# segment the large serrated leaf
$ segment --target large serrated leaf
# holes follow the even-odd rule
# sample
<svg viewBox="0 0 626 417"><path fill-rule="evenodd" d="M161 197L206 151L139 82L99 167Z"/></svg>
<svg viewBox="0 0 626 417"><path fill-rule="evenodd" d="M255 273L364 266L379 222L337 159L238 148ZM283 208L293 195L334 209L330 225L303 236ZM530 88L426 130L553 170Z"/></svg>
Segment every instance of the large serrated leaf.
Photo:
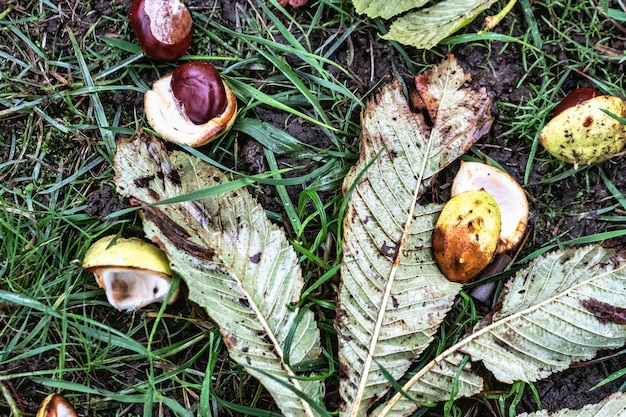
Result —
<svg viewBox="0 0 626 417"><path fill-rule="evenodd" d="M601 349L610 349L624 345L626 341L626 267L622 260L616 268L613 251L597 246L590 246L577 249L569 249L545 254L538 258L528 267L518 272L508 286L500 310L487 317L477 325L472 334L466 337L433 360L404 385L403 391L418 398L426 385L441 372L442 364L447 363L452 367L447 373L456 372L451 357L457 357L463 353L470 354L472 361L481 361L500 381L510 383L514 381L534 381L569 367L572 362L590 359ZM401 394L397 394L374 414L381 417L405 415L415 408L415 404ZM450 384L449 393L454 388Z"/></svg>
<svg viewBox="0 0 626 417"><path fill-rule="evenodd" d="M436 45L442 40L471 22L479 14L494 4L497 0L442 0L434 2L426 0L401 0L397 1L381 0L352 0L357 12L366 14L369 18L378 18L389 19L410 11L394 20L388 33L382 39L392 40L419 48L429 49Z"/></svg>
<svg viewBox="0 0 626 417"><path fill-rule="evenodd" d="M402 0L398 1L380 0L353 0L356 12L360 14L366 14L368 17L373 18L379 17L384 19L388 19L392 17L400 14L408 10L421 7L428 3L430 0Z"/></svg>
<svg viewBox="0 0 626 417"><path fill-rule="evenodd" d="M590 246L575 250L571 249L550 253L517 274L507 289L507 295L500 311L480 323L471 338L459 350L471 355L473 360L481 360L499 381L510 383L517 381L533 381L544 378L557 371L567 369L572 362L582 361L594 357L599 349L609 349L621 346L626 342L626 320L618 315L611 317L612 312L626 311L626 269L623 264L615 270L611 257L614 253L599 246Z"/></svg>
<svg viewBox="0 0 626 417"><path fill-rule="evenodd" d="M419 92L432 118L432 127L426 124L423 115L411 112L399 81L386 85L378 95L369 101L363 115L363 124L361 158L346 177L343 189L351 194L344 221L342 276L339 294L336 324L339 340L341 411L343 415L361 416L390 386L387 376L399 379L429 343L460 288L459 284L449 282L441 273L433 260L430 247L432 230L440 207L435 205L419 206L417 200L432 182L438 172L465 152L490 126L490 101L484 90L477 92L462 86L468 78L451 55L438 66L418 77Z"/></svg>
<svg viewBox="0 0 626 417"><path fill-rule="evenodd" d="M149 205L160 201L226 183L227 179L219 170L183 152L168 152L156 139L137 139L119 142L115 156L116 183L120 193L143 205L144 227L147 236L161 245L171 260L173 269L183 277L189 288L189 298L204 307L219 327L232 359L261 381L286 416L312 416L317 414L307 399L319 400L321 389L320 382L296 376L291 365L316 358L320 353L319 334L311 311L298 312L297 305L304 284L296 254L281 230L267 219L261 206L243 189L203 199L172 204Z"/></svg>
<svg viewBox="0 0 626 417"><path fill-rule="evenodd" d="M602 401L596 404L590 404L578 410L572 410L566 409L555 412L550 412L543 410L528 414L528 413L519 414L518 417L622 417L626 415L626 395L622 392L618 392L611 395Z"/></svg>
<svg viewBox="0 0 626 417"><path fill-rule="evenodd" d="M468 24L479 14L493 4L497 0L444 0L426 8L408 13L400 17L393 22L388 33L384 35L383 39L392 40L418 48L429 49L436 45L442 40Z"/></svg>
<svg viewBox="0 0 626 417"><path fill-rule="evenodd" d="M420 404L437 402L449 399L470 396L483 391L483 379L472 370L466 356L453 350L448 350L440 355L421 369L411 378L410 382L403 387L404 395L398 393L387 402L379 407L370 415L380 417L405 417L411 415Z"/></svg>

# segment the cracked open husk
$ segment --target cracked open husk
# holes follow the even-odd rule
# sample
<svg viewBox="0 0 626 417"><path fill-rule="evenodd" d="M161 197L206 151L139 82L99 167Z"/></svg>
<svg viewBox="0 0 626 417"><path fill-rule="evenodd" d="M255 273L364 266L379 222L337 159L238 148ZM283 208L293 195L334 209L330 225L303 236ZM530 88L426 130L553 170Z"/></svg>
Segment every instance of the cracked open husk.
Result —
<svg viewBox="0 0 626 417"><path fill-rule="evenodd" d="M63 396L59 394L50 394L43 400L38 411L37 412L36 417L78 417L78 416L75 410Z"/></svg>
<svg viewBox="0 0 626 417"><path fill-rule="evenodd" d="M440 269L450 281L461 282L466 282L477 276L492 260L498 243L501 227L500 210L494 198L487 192L483 190L476 191L472 190L461 193L450 199L443 208L433 231L432 244L433 255Z"/></svg>
<svg viewBox="0 0 626 417"><path fill-rule="evenodd" d="M102 238L92 244L85 255L83 262L83 268L93 273L99 286L105 290L109 303L119 310L133 311L141 308L151 303L163 301L170 289L172 272L167 256L155 245L137 238L117 238L113 235ZM178 289L169 299L170 304L175 301L178 294Z"/></svg>
<svg viewBox="0 0 626 417"><path fill-rule="evenodd" d="M225 110L219 115L202 124L195 124L181 113L171 89L172 74L162 77L153 84L152 89L147 91L144 96L144 109L150 126L166 140L172 142L196 147L204 145L218 138L227 132L235 122L237 110L237 101L231 89L224 82L227 104Z"/></svg>
<svg viewBox="0 0 626 417"><path fill-rule="evenodd" d="M452 197L465 191L483 189L493 196L500 210L502 224L496 253L502 253L507 252L515 248L521 240L525 232L529 214L529 204L525 193L516 180L504 171L489 165L477 162L461 161L460 169L454 179L451 190Z"/></svg>

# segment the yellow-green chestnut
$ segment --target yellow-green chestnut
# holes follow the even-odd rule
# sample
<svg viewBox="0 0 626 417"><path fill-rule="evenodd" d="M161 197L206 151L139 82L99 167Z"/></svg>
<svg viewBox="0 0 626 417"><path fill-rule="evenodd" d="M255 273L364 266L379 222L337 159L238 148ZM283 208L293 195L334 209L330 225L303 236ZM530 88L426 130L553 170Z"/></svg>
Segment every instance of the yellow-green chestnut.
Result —
<svg viewBox="0 0 626 417"><path fill-rule="evenodd" d="M626 103L622 98L608 95L594 95L576 90L564 98L565 106L558 105L556 114L542 129L539 136L539 140L543 147L552 155L558 159L570 163L576 166L601 162L612 157L623 149L626 143L626 125L603 111L607 111L621 118L626 117ZM591 97L585 100L587 96Z"/></svg>
<svg viewBox="0 0 626 417"><path fill-rule="evenodd" d="M500 210L494 198L487 192L483 190L472 190L463 192L451 198L443 208L433 231L432 244L433 255L441 271L449 280L457 282L466 282L477 276L492 260L498 244L501 227L501 219Z"/></svg>
<svg viewBox="0 0 626 417"><path fill-rule="evenodd" d="M502 224L496 253L502 253L507 252L515 248L522 239L526 229L529 213L529 204L525 193L516 180L507 173L493 166L478 162L461 161L460 168L452 183L451 192L452 197L469 190L486 190L495 200L500 210Z"/></svg>

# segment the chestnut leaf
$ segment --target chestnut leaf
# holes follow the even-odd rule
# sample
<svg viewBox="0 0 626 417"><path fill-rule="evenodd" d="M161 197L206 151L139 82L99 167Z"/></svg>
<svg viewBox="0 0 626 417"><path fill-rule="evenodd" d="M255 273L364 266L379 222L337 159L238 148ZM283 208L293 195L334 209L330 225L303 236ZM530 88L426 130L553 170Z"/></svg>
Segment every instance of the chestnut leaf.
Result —
<svg viewBox="0 0 626 417"><path fill-rule="evenodd" d="M298 305L303 287L303 279L296 253L282 230L268 220L264 210L244 188L199 199L159 205L155 203L229 183L227 177L216 168L191 155L178 151L168 151L157 139L137 136L133 139L120 141L114 156L117 190L143 208L144 230L148 238L159 244L169 257L173 268L187 283L190 299L204 308L219 328L231 358L262 383L270 393L285 416L319 416L319 402L322 389L320 381L295 373L294 365L320 357L320 337L312 311L299 311Z"/></svg>
<svg viewBox="0 0 626 417"><path fill-rule="evenodd" d="M469 355L472 363L481 362L500 382L509 383L516 381L532 382L568 368L571 363L592 359L600 349L616 349L626 344L626 262L612 250L593 245L576 249L570 248L543 254L524 269L519 271L507 285L499 307L477 324L472 332L419 370L402 388L406 395L397 394L375 411L374 416L408 416L417 405L404 396L420 399L430 397L423 395L438 390L445 392L446 384L440 378L441 374L458 375L459 387L463 387L468 379L477 376L468 366L460 371L456 363L465 355ZM454 383L447 381L447 392L453 392Z"/></svg>
<svg viewBox="0 0 626 417"><path fill-rule="evenodd" d="M400 379L423 350L427 347L461 287L458 283L449 282L436 266L431 250L432 231L440 209L438 205L419 206L417 202L441 170L468 150L476 140L488 131L491 125L491 101L485 90L476 91L464 86L468 78L453 56L448 56L442 63L417 77L419 102L424 103L424 112L412 112L399 80L385 85L380 93L369 100L362 117L362 138L361 157L345 178L344 189L349 198L344 221L342 275L335 326L339 337L339 358L341 371L340 390L344 406L342 415L364 415L376 399L381 397L390 387L389 378Z"/></svg>
<svg viewBox="0 0 626 417"><path fill-rule="evenodd" d="M497 1L495 0L443 0L432 2L421 0L401 0L397 1L379 0L352 0L357 12L366 14L369 18L377 18L390 19L403 13L405 14L395 19L388 32L382 38L395 41L418 48L429 49L435 46L442 40L468 24L479 14Z"/></svg>

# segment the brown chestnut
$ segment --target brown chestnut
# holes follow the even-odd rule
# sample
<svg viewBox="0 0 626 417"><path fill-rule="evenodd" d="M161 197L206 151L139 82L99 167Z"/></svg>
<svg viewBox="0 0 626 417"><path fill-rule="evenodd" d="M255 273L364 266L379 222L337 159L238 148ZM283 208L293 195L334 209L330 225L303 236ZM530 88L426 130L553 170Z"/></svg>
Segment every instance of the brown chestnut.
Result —
<svg viewBox="0 0 626 417"><path fill-rule="evenodd" d="M575 106L584 102L590 99L601 95L601 93L592 88L586 87L574 90L564 97L560 103L555 107L554 112L555 116L562 112L566 109Z"/></svg>
<svg viewBox="0 0 626 417"><path fill-rule="evenodd" d="M133 0L129 15L129 21L132 29L135 34L144 54L152 59L166 61L176 60L185 54L192 41L192 21L190 12L180 0Z"/></svg>
<svg viewBox="0 0 626 417"><path fill-rule="evenodd" d="M38 411L37 412L36 417L78 417L77 413L68 401L60 394L49 394L42 402Z"/></svg>
<svg viewBox="0 0 626 417"><path fill-rule="evenodd" d="M192 61L181 65L172 73L171 84L171 89L173 94L176 99L182 113L192 122L199 125L205 123L223 112L227 105L226 94L224 84L216 68L210 63L203 61L198 62Z"/></svg>
<svg viewBox="0 0 626 417"><path fill-rule="evenodd" d="M196 147L203 145L217 138L229 130L234 123L237 110L236 98L231 90L224 82L215 68L210 63L201 61L192 61L182 65L171 74L162 77L153 84L152 89L146 92L144 98L144 107L147 119L151 127L165 139L172 142L185 144Z"/></svg>

